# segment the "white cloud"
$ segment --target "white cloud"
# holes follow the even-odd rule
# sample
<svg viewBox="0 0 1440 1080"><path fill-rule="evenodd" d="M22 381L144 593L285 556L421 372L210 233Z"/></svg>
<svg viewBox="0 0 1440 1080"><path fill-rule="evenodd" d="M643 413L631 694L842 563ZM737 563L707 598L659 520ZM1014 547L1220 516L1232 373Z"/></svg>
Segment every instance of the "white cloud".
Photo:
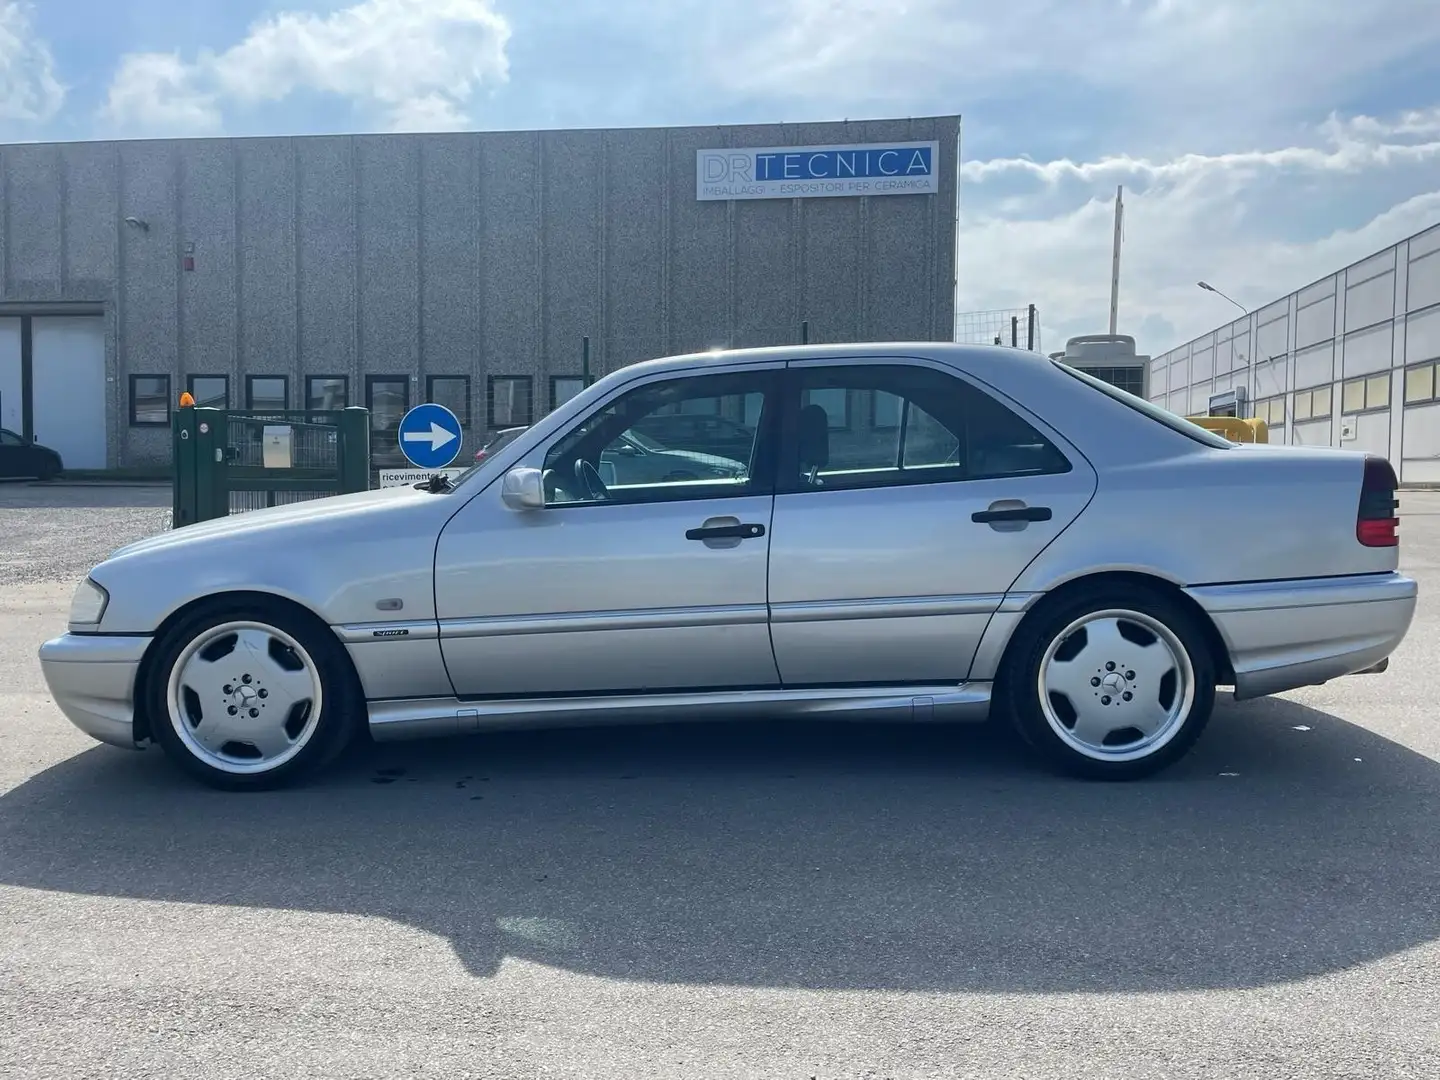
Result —
<svg viewBox="0 0 1440 1080"><path fill-rule="evenodd" d="M701 75L721 94L741 100L771 100L791 114L797 107L855 112L897 109L985 114L989 102L1032 100L1043 110L1033 117L1009 116L1017 141L1027 138L1031 123L1043 129L1057 93L1098 98L1087 126L1098 131L1115 122L1164 144L1213 150L1231 138L1270 134L1285 122L1313 110L1316 102L1342 100L1410 64L1423 73L1440 41L1434 0L1372 0L1364 5L1332 0L1005 0L768 0L697 17L702 30L676 48L698 50L700 62L683 66L687 76ZM664 0L667 5L689 6L689 0Z"/></svg>
<svg viewBox="0 0 1440 1080"><path fill-rule="evenodd" d="M1408 112L1396 120L1388 122L1362 116L1343 120L1334 114L1319 128L1330 146L1295 146L1266 151L1254 150L1211 155L1189 154L1163 162L1122 155L1103 158L1099 161L1078 163L1064 159L1042 163L1025 158L1005 158L963 163L962 180L981 180L1009 173L1027 174L1052 184L1064 179L1119 182L1128 177L1151 181L1182 180L1204 173L1236 173L1258 169L1350 172L1402 162L1420 162L1440 157L1440 107ZM1412 135L1437 137L1428 141L1398 142L1393 140Z"/></svg>
<svg viewBox="0 0 1440 1080"><path fill-rule="evenodd" d="M389 111L389 128L395 132L441 132L465 130L471 126L469 117L462 111L454 100L442 94L432 93L395 104Z"/></svg>
<svg viewBox="0 0 1440 1080"><path fill-rule="evenodd" d="M102 118L121 126L131 134L162 136L206 134L218 130L221 124L221 114L213 94L201 88L195 72L175 54L155 53L136 53L124 56L109 89L106 102L101 111Z"/></svg>
<svg viewBox="0 0 1440 1080"><path fill-rule="evenodd" d="M1003 23L979 5L958 4L950 0L779 0L742 13L732 22L715 22L705 43L708 60L702 73L722 89L740 94L776 96L809 102L833 102L838 92L855 101L888 101L912 96L918 84L927 90L1031 64L1024 54L997 48L1004 31Z"/></svg>
<svg viewBox="0 0 1440 1080"><path fill-rule="evenodd" d="M1186 154L1169 160L1117 157L1088 162L1005 159L968 163L963 170L959 279L962 311L1038 304L1048 352L1063 346L1065 337L1107 329L1114 184L1125 184L1125 243L1122 250L1120 330L1136 335L1141 351L1163 351L1225 322L1237 313L1221 300L1198 291L1194 282L1203 277L1253 309L1440 221L1440 182L1433 162L1440 159L1440 107L1387 119L1330 117L1319 129L1325 145L1212 155ZM1333 221L1335 203L1376 206L1351 227L1317 226L1310 219Z"/></svg>
<svg viewBox="0 0 1440 1080"><path fill-rule="evenodd" d="M13 0L0 3L0 119L39 123L46 122L58 113L64 101L66 91L56 77L53 58L47 43L34 34L31 22L31 5Z"/></svg>
<svg viewBox="0 0 1440 1080"><path fill-rule="evenodd" d="M349 100L390 127L454 129L470 122L470 109L483 88L507 80L509 25L488 0L365 0L326 14L285 10L254 23L243 40L220 52L204 51L192 62L161 54L129 55L122 60L104 115L122 125L183 131L215 125L223 108L279 102L305 91Z"/></svg>

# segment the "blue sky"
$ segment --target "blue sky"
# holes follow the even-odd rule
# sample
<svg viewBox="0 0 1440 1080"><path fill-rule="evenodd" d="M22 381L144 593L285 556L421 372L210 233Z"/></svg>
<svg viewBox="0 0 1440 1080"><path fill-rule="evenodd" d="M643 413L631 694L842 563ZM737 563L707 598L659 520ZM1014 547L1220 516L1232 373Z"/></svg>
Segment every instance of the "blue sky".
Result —
<svg viewBox="0 0 1440 1080"><path fill-rule="evenodd" d="M411 0L0 0L0 138L6 141L188 135L738 123L960 113L964 116L959 273L962 311L1038 304L1049 349L1069 335L1106 329L1112 207L1115 185L1127 191L1120 328L1137 336L1142 351L1159 352L1227 320L1234 309L1194 285L1202 277L1254 307L1440 220L1440 11L1427 0L946 0Z"/></svg>

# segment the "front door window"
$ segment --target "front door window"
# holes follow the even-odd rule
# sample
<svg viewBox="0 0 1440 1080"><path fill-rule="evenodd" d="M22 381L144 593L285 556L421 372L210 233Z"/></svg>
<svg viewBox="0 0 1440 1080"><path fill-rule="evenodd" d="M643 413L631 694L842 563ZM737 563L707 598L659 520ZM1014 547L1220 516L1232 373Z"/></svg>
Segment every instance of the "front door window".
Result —
<svg viewBox="0 0 1440 1080"><path fill-rule="evenodd" d="M759 494L769 490L769 471L760 436L766 421L770 371L682 378L648 384L623 395L582 422L550 448L544 462L547 504L555 506L607 502L650 502L735 497Z"/></svg>

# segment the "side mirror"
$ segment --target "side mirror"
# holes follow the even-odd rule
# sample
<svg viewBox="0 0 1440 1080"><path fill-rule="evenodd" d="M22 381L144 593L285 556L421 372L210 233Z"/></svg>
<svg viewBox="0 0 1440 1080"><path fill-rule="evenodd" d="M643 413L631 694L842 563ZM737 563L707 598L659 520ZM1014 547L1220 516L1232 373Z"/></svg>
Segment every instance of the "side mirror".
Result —
<svg viewBox="0 0 1440 1080"><path fill-rule="evenodd" d="M542 472L534 468L519 467L511 470L503 477L501 497L503 502L509 507L516 510L526 510L541 509L545 507L545 497Z"/></svg>

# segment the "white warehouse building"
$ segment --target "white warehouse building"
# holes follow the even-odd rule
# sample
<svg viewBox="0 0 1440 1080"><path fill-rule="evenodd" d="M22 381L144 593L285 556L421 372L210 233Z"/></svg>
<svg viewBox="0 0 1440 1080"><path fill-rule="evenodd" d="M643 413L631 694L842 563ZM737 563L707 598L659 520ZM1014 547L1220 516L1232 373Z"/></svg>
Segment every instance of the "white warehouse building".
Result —
<svg viewBox="0 0 1440 1080"><path fill-rule="evenodd" d="M1435 226L1152 360L1147 397L1179 415L1252 415L1268 422L1271 442L1363 449L1389 457L1405 484L1440 483L1440 227Z"/></svg>

